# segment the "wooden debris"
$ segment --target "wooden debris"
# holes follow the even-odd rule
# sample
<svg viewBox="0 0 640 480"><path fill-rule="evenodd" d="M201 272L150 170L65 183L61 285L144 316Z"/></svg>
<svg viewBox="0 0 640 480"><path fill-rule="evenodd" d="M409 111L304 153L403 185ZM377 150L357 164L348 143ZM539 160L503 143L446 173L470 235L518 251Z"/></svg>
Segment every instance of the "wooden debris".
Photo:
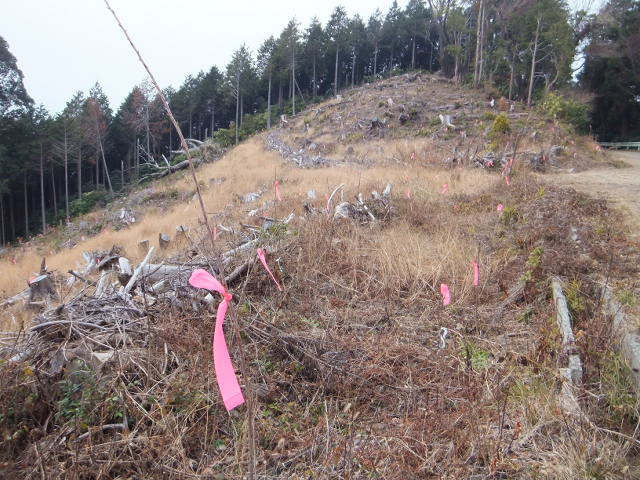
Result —
<svg viewBox="0 0 640 480"><path fill-rule="evenodd" d="M140 252L146 255L146 254L149 250L150 245L149 240L142 240L138 242L138 248Z"/></svg>
<svg viewBox="0 0 640 480"><path fill-rule="evenodd" d="M168 248L171 241L171 239L169 235L161 233L159 233L158 238L159 247L163 250Z"/></svg>

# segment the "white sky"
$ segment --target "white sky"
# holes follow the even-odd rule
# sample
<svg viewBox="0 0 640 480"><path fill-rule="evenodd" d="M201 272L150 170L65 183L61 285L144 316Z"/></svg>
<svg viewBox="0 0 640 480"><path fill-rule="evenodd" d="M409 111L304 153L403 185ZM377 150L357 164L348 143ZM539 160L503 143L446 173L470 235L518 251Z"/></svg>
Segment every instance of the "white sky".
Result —
<svg viewBox="0 0 640 480"><path fill-rule="evenodd" d="M100 83L115 111L134 85L147 78L143 68L102 0L4 0L0 10L0 35L5 38L25 77L25 86L37 105L41 103L53 114L61 111L75 92L82 89L86 94L96 80ZM254 53L269 35L277 36L294 15L304 29L315 14L324 25L338 1L317 2L284 0L259 1L237 0L230 1L196 0L109 0L111 4L162 87L179 87L187 75L209 70L213 64L223 70L234 51L244 42ZM366 20L377 6L386 13L393 0L344 0L348 15L359 13Z"/></svg>
<svg viewBox="0 0 640 480"><path fill-rule="evenodd" d="M75 92L82 89L86 94L96 80L100 83L115 111L134 85L145 79L146 75L121 31L102 0L4 0L0 10L0 36L4 37L24 74L26 88L37 104L43 104L52 114L61 111ZM110 0L112 5L162 87L178 87L187 75L209 70L213 64L223 70L234 51L244 42L254 52L269 35L277 36L292 17L296 18L304 29L315 14L324 25L335 5L341 3L350 15L358 13L366 20L377 7L385 14L393 0L328 0L313 2L302 0L281 0L259 1L237 0L228 1L200 0ZM595 0L571 0L572 4L591 3ZM404 7L407 0L399 0L399 6Z"/></svg>

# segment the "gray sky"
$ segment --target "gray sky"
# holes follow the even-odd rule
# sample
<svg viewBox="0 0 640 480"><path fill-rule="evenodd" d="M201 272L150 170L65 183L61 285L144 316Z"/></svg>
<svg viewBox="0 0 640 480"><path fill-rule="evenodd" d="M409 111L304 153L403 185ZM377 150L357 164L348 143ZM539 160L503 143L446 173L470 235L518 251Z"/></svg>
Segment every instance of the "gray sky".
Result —
<svg viewBox="0 0 640 480"><path fill-rule="evenodd" d="M140 83L146 76L133 51L102 0L5 0L1 8L0 30L24 75L26 88L37 104L42 103L52 113L58 113L77 90L82 90L86 93L96 81L100 83L115 111L135 84ZM110 2L162 87L173 86L177 88L188 74L194 74L215 65L223 69L236 49L244 42L254 52L269 35L278 35L294 15L304 29L315 14L324 25L337 2L332 1L318 2L284 0L258 1L238 0L230 1L184 0L111 0ZM393 0L349 0L342 2L349 15L357 13L367 19L377 6L385 13Z"/></svg>
<svg viewBox="0 0 640 480"><path fill-rule="evenodd" d="M145 72L102 0L4 0L0 17L0 35L4 37L24 74L27 90L37 104L42 103L52 113L58 113L77 90L82 90L86 93L96 81L100 83L115 111L133 86L146 78ZM304 29L315 14L324 25L336 4L343 3L349 15L358 13L366 20L377 7L385 14L393 0L329 0L313 2L298 0L249 1L175 0L111 0L111 4L118 14L162 87L172 86L177 88L188 74L194 74L215 65L223 69L234 51L244 42L254 52L269 35L278 35L294 15ZM570 4L600 3L604 0L571 0ZM399 0L399 5L404 7L407 0Z"/></svg>

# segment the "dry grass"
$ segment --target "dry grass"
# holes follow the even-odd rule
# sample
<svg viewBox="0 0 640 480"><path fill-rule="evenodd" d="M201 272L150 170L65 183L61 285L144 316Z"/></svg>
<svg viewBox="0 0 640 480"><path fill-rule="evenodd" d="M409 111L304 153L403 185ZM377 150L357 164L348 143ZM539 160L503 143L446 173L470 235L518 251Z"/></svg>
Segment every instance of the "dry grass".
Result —
<svg viewBox="0 0 640 480"><path fill-rule="evenodd" d="M324 194L331 192L339 183L345 183L345 196L349 198L359 191L369 188L381 190L388 181L395 185L397 194L405 194L408 189L414 197L420 199L434 198L438 195L444 183L449 183L449 195L466 192L480 192L493 186L498 181L496 177L477 170L452 171L416 166L379 167L367 168L355 166L330 168L318 170L302 170L283 163L277 154L265 150L259 137L246 142L226 155L219 161L198 170L198 179L204 186L204 201L209 213L225 213L213 219L222 223L236 221L244 216L243 210L254 208L258 203L239 208L239 197L249 192L260 190L265 192L264 199L274 199L273 185L275 177L279 179L285 200L279 213L284 215L287 208L300 212L302 202L309 190L316 190L318 194L317 206L324 205ZM39 271L41 257L45 256L50 269L62 272L79 266L82 251L109 250L113 244L121 246L132 260L141 260L137 247L138 240L147 239L156 245L158 233L165 232L173 235L177 226L197 227L200 216L196 201L167 208L157 207L149 209L142 220L126 229L116 231L106 228L96 236L87 238L71 249L57 250L38 245L15 250L0 261L0 291L8 297L26 287L26 281ZM182 178L165 180L155 187L159 191L176 190L180 192L193 192L189 177L182 174ZM221 184L210 185L209 179L226 178ZM10 259L14 254L16 258L15 265Z"/></svg>
<svg viewBox="0 0 640 480"><path fill-rule="evenodd" d="M284 200L268 208L267 213L282 219L292 211L298 214L292 225L261 232L260 242L271 251L270 264L286 288L280 293L260 267L231 289L252 385L257 385L257 469L261 478L419 478L610 479L638 478L636 433L639 409L629 399L630 384L608 355L612 342L609 320L599 313L598 278L604 275L631 282L638 275L639 249L625 237L620 217L601 201L545 184L543 179L517 166L509 189L495 172L437 166L445 153L423 139L372 140L352 145L362 161L321 169L296 169L264 149L262 139L254 137L198 172L206 206L215 222L240 230L237 224L257 222L245 213L274 198L274 180L279 179ZM247 470L247 422L244 407L229 415L223 409L211 369L211 311L164 301L149 306L139 320L145 323L145 334L126 345L118 338L99 338L100 342L116 342L123 356L106 372L48 374L53 358L61 348L82 351L88 347L64 329L46 336L29 363L1 362L0 420L0 475L53 478L244 478ZM195 239L203 236L196 202L171 206L153 205L138 223L122 231L105 231L70 250L46 253L51 267L65 272L85 250L109 249L113 243L123 246L131 258L138 259L137 240L157 238L158 231L173 233L177 225L191 226ZM564 416L557 404L563 358L548 289L550 275L559 275L575 286L572 301L578 349L585 365L584 387L577 393L591 425ZM395 185L390 214L371 224L333 220L323 214L304 214L304 202L321 211L325 195L344 182L344 200L351 200L359 192L381 191L388 181ZM194 189L184 174L158 182L156 189L190 197ZM23 278L38 269L38 258L22 257L10 272ZM129 420L127 432L100 431L98 426L119 421L123 411ZM471 263L480 255L481 286L473 289ZM450 284L453 303L444 309L438 284ZM221 236L220 249L236 244L242 236L237 231ZM250 191L263 191L261 200L244 204L240 198ZM522 281L522 295L507 303L509 289ZM21 281L3 279L2 289L20 289ZM240 346L229 336L231 354L237 365ZM12 330L27 320L5 314ZM450 331L445 348L439 348L441 327ZM316 200L307 199L309 189L317 192ZM498 202L507 207L503 213L495 212ZM246 392L249 378L240 378ZM226 177L220 185L209 180Z"/></svg>

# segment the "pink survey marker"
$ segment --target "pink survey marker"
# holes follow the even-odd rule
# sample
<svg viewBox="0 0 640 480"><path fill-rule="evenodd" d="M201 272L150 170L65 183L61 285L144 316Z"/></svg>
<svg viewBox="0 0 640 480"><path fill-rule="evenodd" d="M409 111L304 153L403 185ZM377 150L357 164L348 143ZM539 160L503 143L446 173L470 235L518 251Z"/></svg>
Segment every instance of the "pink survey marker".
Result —
<svg viewBox="0 0 640 480"><path fill-rule="evenodd" d="M440 287L442 298L443 296L443 305L446 306L450 304L451 302L451 294L448 285L443 283Z"/></svg>
<svg viewBox="0 0 640 480"><path fill-rule="evenodd" d="M223 325L228 306L232 296L216 278L206 271L202 269L197 269L191 275L189 282L192 286L218 292L224 297L218 306L213 339L213 358L216 377L226 409L230 411L240 405L245 401L232 365L224 335L223 329Z"/></svg>
<svg viewBox="0 0 640 480"><path fill-rule="evenodd" d="M479 286L479 274L480 276L479 270L479 266L478 262L473 262L473 275L474 273L473 281L473 285L475 286Z"/></svg>
<svg viewBox="0 0 640 480"><path fill-rule="evenodd" d="M258 256L262 264L273 280L279 290L282 291L283 289L278 281L272 272L267 263L265 253L263 249L258 247L257 252Z"/></svg>
<svg viewBox="0 0 640 480"><path fill-rule="evenodd" d="M280 191L280 185L279 181L276 181L275 184L275 191L277 200L281 203L282 199Z"/></svg>

